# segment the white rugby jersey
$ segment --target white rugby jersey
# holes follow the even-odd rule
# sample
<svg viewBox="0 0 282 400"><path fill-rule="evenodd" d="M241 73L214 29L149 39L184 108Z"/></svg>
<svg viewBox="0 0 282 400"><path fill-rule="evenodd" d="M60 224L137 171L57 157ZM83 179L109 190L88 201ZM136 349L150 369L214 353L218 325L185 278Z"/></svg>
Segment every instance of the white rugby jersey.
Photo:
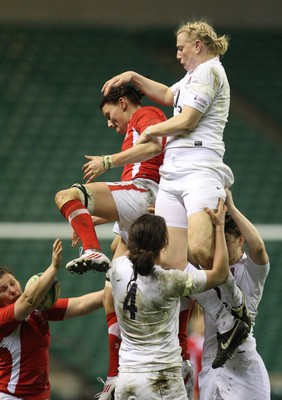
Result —
<svg viewBox="0 0 282 400"><path fill-rule="evenodd" d="M262 297L265 281L270 269L269 262L265 265L258 265L254 263L248 254L244 253L238 262L230 266L230 269L234 277L236 283L243 291L249 311L253 321L253 327L255 318L258 312L258 307ZM217 340L216 335L217 329L211 318L205 312L205 339L203 355L203 361L212 362L217 352ZM256 350L256 341L251 331L247 339L238 349L240 351L245 351L253 349ZM220 290L221 298L224 304L228 303L222 290Z"/></svg>
<svg viewBox="0 0 282 400"><path fill-rule="evenodd" d="M191 73L187 72L186 76L171 87L174 97L174 115L181 113L185 105L192 107L204 114L194 130L186 134L167 137L166 150L178 147L204 147L216 151L222 158L225 151L225 146L223 140L223 132L228 118L230 103L230 89L228 80L224 69L218 56L206 62L201 64Z"/></svg>
<svg viewBox="0 0 282 400"><path fill-rule="evenodd" d="M129 291L126 289L132 276L133 271L131 262L125 255L114 260L108 272L112 288L116 314L121 328L122 340L119 355L120 371L128 372L160 370L177 366L181 367L181 349L179 343L178 334L180 299L180 295L188 295L193 292L199 292L204 290L206 282L206 275L204 271L197 271L196 275L178 270L166 270L156 265L153 274L147 277L138 275L137 280L131 283Z"/></svg>

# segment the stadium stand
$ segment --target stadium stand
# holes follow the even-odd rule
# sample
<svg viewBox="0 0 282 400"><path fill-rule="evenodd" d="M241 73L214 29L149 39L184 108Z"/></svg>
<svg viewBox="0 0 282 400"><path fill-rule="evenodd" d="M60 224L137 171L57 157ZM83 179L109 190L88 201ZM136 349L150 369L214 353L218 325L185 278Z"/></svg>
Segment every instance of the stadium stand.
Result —
<svg viewBox="0 0 282 400"><path fill-rule="evenodd" d="M1 163L0 186L0 222L64 222L55 206L53 198L56 191L82 180L81 168L84 163L84 154L112 153L119 150L121 139L114 131L108 129L99 108L102 83L113 75L128 69L136 70L157 80L170 84L184 74L178 67L174 56L175 46L171 30L138 32L122 29L20 26L7 25L0 28L0 82L1 92L0 101ZM282 224L281 202L282 196L282 138L265 135L265 131L248 119L248 111L242 116L233 105L225 135L227 150L225 160L232 168L236 178L233 191L238 206L255 224ZM277 79L280 64L264 43L274 43L274 47L281 43L281 33L233 32L231 46L223 61L228 73L232 90L250 105L254 106L281 127L281 113L279 105L281 79ZM94 384L97 376L105 377L107 369L107 332L103 309L90 316L52 325L52 356ZM282 359L280 333L282 326L280 315L280 283L282 279L281 238L266 242L270 257L272 269L268 279L255 330L258 341L258 347L270 373L282 373ZM13 266L23 283L32 275L49 264L52 240L28 239L28 231L26 240L0 239L1 263ZM74 296L103 287L104 276L96 274L79 277L67 274L63 268L59 274L63 296ZM65 239L64 244L63 262L76 256L77 250L70 248L70 240ZM103 176L101 180L117 180L121 169L113 169ZM101 242L105 254L110 255L110 238ZM164 109L167 115L171 116L171 110ZM252 44L251 50L248 44L249 40Z"/></svg>

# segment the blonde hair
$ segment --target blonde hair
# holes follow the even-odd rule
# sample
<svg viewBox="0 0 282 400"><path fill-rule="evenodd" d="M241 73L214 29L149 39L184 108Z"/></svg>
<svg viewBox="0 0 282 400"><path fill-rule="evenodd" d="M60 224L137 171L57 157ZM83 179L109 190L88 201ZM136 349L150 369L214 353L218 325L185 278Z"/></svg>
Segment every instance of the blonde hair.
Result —
<svg viewBox="0 0 282 400"><path fill-rule="evenodd" d="M229 44L229 38L225 35L218 37L215 31L212 26L203 20L198 21L190 22L181 24L176 32L176 36L184 32L188 37L189 40L199 40L206 46L210 53L217 55L224 55L228 48Z"/></svg>

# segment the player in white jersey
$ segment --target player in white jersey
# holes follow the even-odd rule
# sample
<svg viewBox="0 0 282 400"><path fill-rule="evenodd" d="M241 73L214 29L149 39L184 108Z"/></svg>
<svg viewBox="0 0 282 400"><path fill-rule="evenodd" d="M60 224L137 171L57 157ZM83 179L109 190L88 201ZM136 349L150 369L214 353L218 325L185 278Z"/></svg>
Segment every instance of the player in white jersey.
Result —
<svg viewBox="0 0 282 400"><path fill-rule="evenodd" d="M236 400L240 399L257 400L270 400L270 386L268 374L265 365L256 348L256 342L252 330L247 339L235 352L232 359L228 360L223 368L215 369L211 368L217 349L216 327L213 318L205 314L205 337L202 364L202 370L199 376L200 400ZM227 190L227 197L226 202L228 214L226 216L225 233L229 257L230 269L234 276L236 282L243 291L252 319L252 326L254 326L259 304L262 297L264 285L270 267L268 257L263 240L255 227L234 205L231 192ZM217 292L223 303L227 303L225 295L218 287ZM247 253L242 249L245 242L247 246Z"/></svg>
<svg viewBox="0 0 282 400"><path fill-rule="evenodd" d="M102 89L106 94L113 85L131 82L135 85L150 99L160 104L174 107L174 116L166 121L148 127L142 134L137 143L145 143L158 137L168 137L167 141L163 165L160 170L161 178L155 208L156 214L165 217L168 226L169 236L169 245L164 255L164 262L184 270L187 264L187 251L189 242L189 254L198 264L207 269L211 268L214 250L213 228L204 208L216 209L218 197L225 199L224 187L230 187L233 182L233 174L229 167L223 163L224 148L223 133L228 116L230 99L230 92L229 83L219 57L225 53L228 47L228 39L224 36L219 37L209 24L201 20L184 24L180 26L176 34L177 38L177 58L187 72L184 78L170 87L147 78L133 71L128 71L114 77L105 83ZM189 227L187 241L187 226Z"/></svg>
<svg viewBox="0 0 282 400"><path fill-rule="evenodd" d="M164 217L168 226L169 238L169 245L162 255L162 264L182 269L186 269L188 252L193 264L198 264L207 269L211 268L214 252L214 241L213 226L205 211L205 207L216 209L218 196L225 200L225 187L230 187L233 182L233 174L229 167L223 163L224 147L223 134L229 111L230 95L229 83L219 57L227 52L228 40L225 36L218 36L209 24L201 20L187 23L180 26L177 32L177 58L187 72L184 78L170 87L147 78L133 71L128 71L114 77L105 83L102 89L106 95L113 86L131 82L137 86L148 98L163 105L174 106L174 116L166 121L147 127L136 144L144 144L158 137L167 137L164 160L160 170L161 178L155 206L155 213ZM225 320L218 320L220 336L219 342L229 343L229 338L237 335L236 343L240 343L240 332L242 333L241 343L248 333L246 328L243 332L236 330L240 325L232 320L227 320L227 315ZM230 274L225 286L232 291L232 308L241 306L246 311L242 295ZM233 344L220 359L218 365L222 364L231 356L234 349ZM218 306L223 308L220 301Z"/></svg>
<svg viewBox="0 0 282 400"><path fill-rule="evenodd" d="M122 340L120 350L120 359L119 374L116 384L115 399L119 400L130 399L146 400L161 399L178 400L187 399L181 372L181 351L177 334L180 303L180 296L203 291L215 286L217 281L221 283L227 278L226 269L227 253L224 230L225 207L220 199L217 213L206 210L215 227L215 254L212 271L197 271L193 274L173 269L165 270L159 266L160 254L162 250L168 243L167 229L165 221L162 217L148 214L139 217L132 225L129 231L128 245L129 255L120 254L117 249L108 274L113 293L115 308L121 329Z"/></svg>

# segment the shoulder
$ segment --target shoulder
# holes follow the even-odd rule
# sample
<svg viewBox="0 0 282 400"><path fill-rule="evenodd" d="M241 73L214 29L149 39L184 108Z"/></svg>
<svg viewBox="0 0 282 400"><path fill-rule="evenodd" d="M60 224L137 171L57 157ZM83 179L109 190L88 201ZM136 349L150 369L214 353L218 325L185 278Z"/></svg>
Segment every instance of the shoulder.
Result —
<svg viewBox="0 0 282 400"><path fill-rule="evenodd" d="M237 263L230 267L231 271L233 270L236 275L241 274L239 275L244 275L248 274L254 281L264 280L267 276L269 272L270 268L270 265L268 261L266 264L260 265L255 263L252 259L248 253L244 253L241 259Z"/></svg>
<svg viewBox="0 0 282 400"><path fill-rule="evenodd" d="M191 74L187 72L185 75L185 76L175 83L170 87L171 91L175 94L181 87L182 86L187 84L188 83L189 83L191 76Z"/></svg>
<svg viewBox="0 0 282 400"><path fill-rule="evenodd" d="M120 271L127 269L129 267L131 267L131 263L127 256L123 255L113 259L111 263L111 266L107 272L107 274L110 278L113 274L119 273L117 272Z"/></svg>
<svg viewBox="0 0 282 400"><path fill-rule="evenodd" d="M162 283L163 286L166 286L167 290L175 290L176 293L178 293L180 289L185 287L185 283L188 278L190 274L184 271L183 271L176 269L163 269L163 268L159 266L155 266L155 269L153 275L159 279Z"/></svg>
<svg viewBox="0 0 282 400"><path fill-rule="evenodd" d="M166 119L166 117L164 113L160 108L153 106L143 106L137 110L133 115L133 117L138 119L141 118L155 117L157 116L160 118Z"/></svg>
<svg viewBox="0 0 282 400"><path fill-rule="evenodd" d="M0 326L1 326L6 323L11 323L9 322L15 321L15 315L14 313L15 303L2 307L0 307Z"/></svg>
<svg viewBox="0 0 282 400"><path fill-rule="evenodd" d="M16 329L18 325L19 325L23 322L21 321L16 321L14 313L14 305L15 303L9 305L8 306L0 307L0 328L1 326L0 340L4 337L6 336Z"/></svg>
<svg viewBox="0 0 282 400"><path fill-rule="evenodd" d="M195 70L193 73L193 79L197 79L217 81L221 80L221 77L225 76L225 72L223 67L221 63L217 57L200 64Z"/></svg>

